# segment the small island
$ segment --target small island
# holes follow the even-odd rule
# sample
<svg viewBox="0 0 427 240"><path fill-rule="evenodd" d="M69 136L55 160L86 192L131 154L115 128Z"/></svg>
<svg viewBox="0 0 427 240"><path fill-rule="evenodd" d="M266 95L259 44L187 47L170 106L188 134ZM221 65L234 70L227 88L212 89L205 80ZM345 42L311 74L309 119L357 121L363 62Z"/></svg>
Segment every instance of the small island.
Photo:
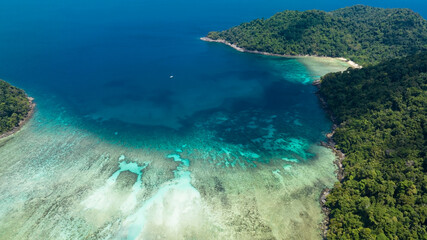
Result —
<svg viewBox="0 0 427 240"><path fill-rule="evenodd" d="M27 94L21 89L15 87L11 85L3 80L0 80L0 139L11 135L19 130L32 116L34 112L35 107L35 103L33 103L33 98L27 96Z"/></svg>

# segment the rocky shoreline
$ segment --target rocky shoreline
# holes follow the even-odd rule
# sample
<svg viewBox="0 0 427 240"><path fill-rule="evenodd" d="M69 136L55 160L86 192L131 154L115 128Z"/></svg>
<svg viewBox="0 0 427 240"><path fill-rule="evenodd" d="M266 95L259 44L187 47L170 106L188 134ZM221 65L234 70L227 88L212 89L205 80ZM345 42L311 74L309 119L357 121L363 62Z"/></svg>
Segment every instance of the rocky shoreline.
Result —
<svg viewBox="0 0 427 240"><path fill-rule="evenodd" d="M342 163L345 157L344 153L335 147L336 144L333 140L333 135L335 134L335 130L339 127L336 123L336 119L335 117L328 107L326 102L319 92L315 92L321 102L322 108L329 114L330 118L333 123L332 130L330 133L326 134L327 142L320 141L320 145L328 148L332 150L336 157L334 163L337 167L336 173L338 181L342 181L344 178L344 169ZM319 197L319 202L325 217L321 224L320 223L320 228L322 232L322 239L326 239L329 223L329 219L330 209L325 205L327 196L329 195L332 189L326 188L322 190L322 191ZM313 82L313 85L320 89L321 85L321 80L317 80Z"/></svg>
<svg viewBox="0 0 427 240"><path fill-rule="evenodd" d="M14 127L13 129L0 135L0 140L7 137L12 135L17 132L31 119L34 114L36 105L34 102L34 98L30 97L27 97L29 102L30 108L30 109L25 118L19 122L18 126Z"/></svg>
<svg viewBox="0 0 427 240"><path fill-rule="evenodd" d="M335 143L333 140L333 136L338 125L336 123L336 119L328 107L326 102L320 94L317 91L316 93L321 103L322 107L328 114L330 118L333 123L332 129L330 133L326 134L327 140L326 142L321 141L320 145L328 148L332 150L336 156L334 163L337 167L336 173L338 181L342 181L344 178L344 169L342 163L343 159L345 158L345 154L335 147ZM224 44L229 46L233 48L238 51L242 52L258 54L270 56L285 57L295 58L302 57L312 57L327 58L336 59L347 63L350 67L355 68L362 68L362 66L350 60L341 57L335 58L323 56L301 55L283 55L257 51L248 50L226 41L221 39L216 40L206 37L202 37L201 40L209 42L215 42ZM320 226L322 233L322 238L326 239L329 223L329 219L330 209L327 208L325 204L326 202L326 198L330 193L332 189L326 188L322 190L322 191L319 197L319 201L323 212L325 217ZM319 89L320 89L321 85L321 80L317 80L311 83Z"/></svg>

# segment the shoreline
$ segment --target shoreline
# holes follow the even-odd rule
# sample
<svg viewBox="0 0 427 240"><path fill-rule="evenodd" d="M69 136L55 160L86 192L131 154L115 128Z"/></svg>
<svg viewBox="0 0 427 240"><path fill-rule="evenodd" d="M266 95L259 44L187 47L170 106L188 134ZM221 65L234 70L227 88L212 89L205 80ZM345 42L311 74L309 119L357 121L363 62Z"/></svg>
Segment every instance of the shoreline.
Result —
<svg viewBox="0 0 427 240"><path fill-rule="evenodd" d="M328 114L333 124L331 133L326 134L327 142L320 141L320 145L329 148L334 152L338 159L333 162L338 166L337 173L337 179L341 182L344 177L343 172L342 160L344 159L345 155L339 150L335 148L335 143L332 138L335 132L335 130L338 126L336 123L336 119L331 112L328 107L326 102L321 95L317 92L316 94L321 102L322 107ZM350 60L346 59L342 57L335 57L337 58L323 56L303 55L286 55L274 54L266 52L255 51L247 50L236 45L228 42L222 39L216 40L206 37L201 37L200 40L208 42L213 42L222 43L231 47L241 52L251 53L265 55L270 56L274 56L292 58L297 58L310 57L323 58L334 59L342 61L347 63L353 68L362 68L362 66ZM311 84L320 89L321 85L321 80L316 80Z"/></svg>
<svg viewBox="0 0 427 240"><path fill-rule="evenodd" d="M34 98L30 97L27 96L30 106L30 110L28 111L27 115L24 119L19 122L18 126L15 127L11 130L0 135L0 140L1 140L14 134L20 131L25 124L33 117L35 110L36 105L34 102Z"/></svg>
<svg viewBox="0 0 427 240"><path fill-rule="evenodd" d="M236 50L240 52L250 53L263 55L290 58L297 58L310 57L323 58L334 59L339 60L346 63L352 68L357 69L362 68L362 66L358 64L351 60L341 57L329 57L325 56L309 55L295 55L277 54L265 52L263 52L255 50L248 50L240 47L236 45L222 39L215 40L208 37L202 37L199 39L203 41L210 42L221 43L231 47Z"/></svg>
<svg viewBox="0 0 427 240"><path fill-rule="evenodd" d="M336 175L338 181L341 182L344 178L344 169L342 163L343 159L345 158L345 154L335 147L335 142L333 141L333 137L335 130L338 126L336 123L336 119L328 107L326 102L319 92L315 92L320 102L322 107L326 112L329 116L333 124L330 132L326 134L327 142L321 141L319 144L324 147L331 149L334 153L336 157L333 163L337 166ZM286 55L276 54L265 52L255 51L249 50L239 47L236 45L221 39L217 40L212 39L207 37L203 37L199 39L207 42L212 42L221 43L231 47L240 52L259 54L269 56L273 56L291 58L301 58L308 57L325 58L338 60L347 63L350 67L354 69L358 69L362 68L362 66L348 59L341 57L328 57L324 56L302 55ZM332 189L328 188L324 188L319 196L319 201L324 217L323 221L318 225L321 231L322 239L326 239L329 223L329 219L330 209L326 207L326 198L330 193ZM321 85L321 80L316 80L311 84L320 89Z"/></svg>
<svg viewBox="0 0 427 240"><path fill-rule="evenodd" d="M340 150L335 147L336 144L333 140L333 135L335 134L335 130L339 127L336 123L336 118L330 110L324 98L320 94L318 90L315 94L316 94L320 102L322 107L326 112L329 116L333 124L331 129L332 131L326 134L327 142L320 141L321 146L331 149L334 153L336 157L333 163L337 166L336 175L338 181L342 182L344 178L344 169L342 163L346 155ZM323 213L325 217L324 218L320 225L320 229L322 232L322 238L327 240L327 232L329 228L329 219L330 209L325 205L327 196L329 195L332 189L328 188L324 188L321 193L319 197L319 202ZM320 89L321 85L321 80L316 80L313 85Z"/></svg>

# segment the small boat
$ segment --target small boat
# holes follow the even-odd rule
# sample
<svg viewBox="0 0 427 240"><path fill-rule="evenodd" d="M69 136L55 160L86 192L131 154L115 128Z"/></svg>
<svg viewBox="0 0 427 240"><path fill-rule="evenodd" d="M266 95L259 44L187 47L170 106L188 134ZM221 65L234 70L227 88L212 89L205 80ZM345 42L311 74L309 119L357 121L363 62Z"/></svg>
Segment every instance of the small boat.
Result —
<svg viewBox="0 0 427 240"><path fill-rule="evenodd" d="M172 76L171 74L169 78L171 79L174 78L173 74Z"/></svg>

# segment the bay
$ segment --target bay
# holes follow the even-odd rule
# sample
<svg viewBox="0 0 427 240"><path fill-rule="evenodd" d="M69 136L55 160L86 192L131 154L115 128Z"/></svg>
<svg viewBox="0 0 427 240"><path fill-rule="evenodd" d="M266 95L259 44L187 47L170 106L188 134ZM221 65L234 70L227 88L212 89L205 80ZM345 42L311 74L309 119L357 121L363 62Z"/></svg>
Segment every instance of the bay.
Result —
<svg viewBox="0 0 427 240"><path fill-rule="evenodd" d="M319 2L249 1L114 1L37 1L20 0L0 2L0 77L22 88L37 100L36 116L18 133L0 141L0 238L5 239L257 239L307 239L320 238L319 224L323 217L317 200L323 187L331 187L336 180L332 152L318 145L330 129L331 123L319 104L311 82L327 72L346 69L347 65L338 61L319 59L289 59L241 53L221 44L209 43L198 40L212 30L221 30L258 17L268 17L284 9L313 9L332 10L352 3L340 1ZM425 3L413 1L404 4L425 15ZM377 7L403 7L403 3L396 1L377 1Z"/></svg>

